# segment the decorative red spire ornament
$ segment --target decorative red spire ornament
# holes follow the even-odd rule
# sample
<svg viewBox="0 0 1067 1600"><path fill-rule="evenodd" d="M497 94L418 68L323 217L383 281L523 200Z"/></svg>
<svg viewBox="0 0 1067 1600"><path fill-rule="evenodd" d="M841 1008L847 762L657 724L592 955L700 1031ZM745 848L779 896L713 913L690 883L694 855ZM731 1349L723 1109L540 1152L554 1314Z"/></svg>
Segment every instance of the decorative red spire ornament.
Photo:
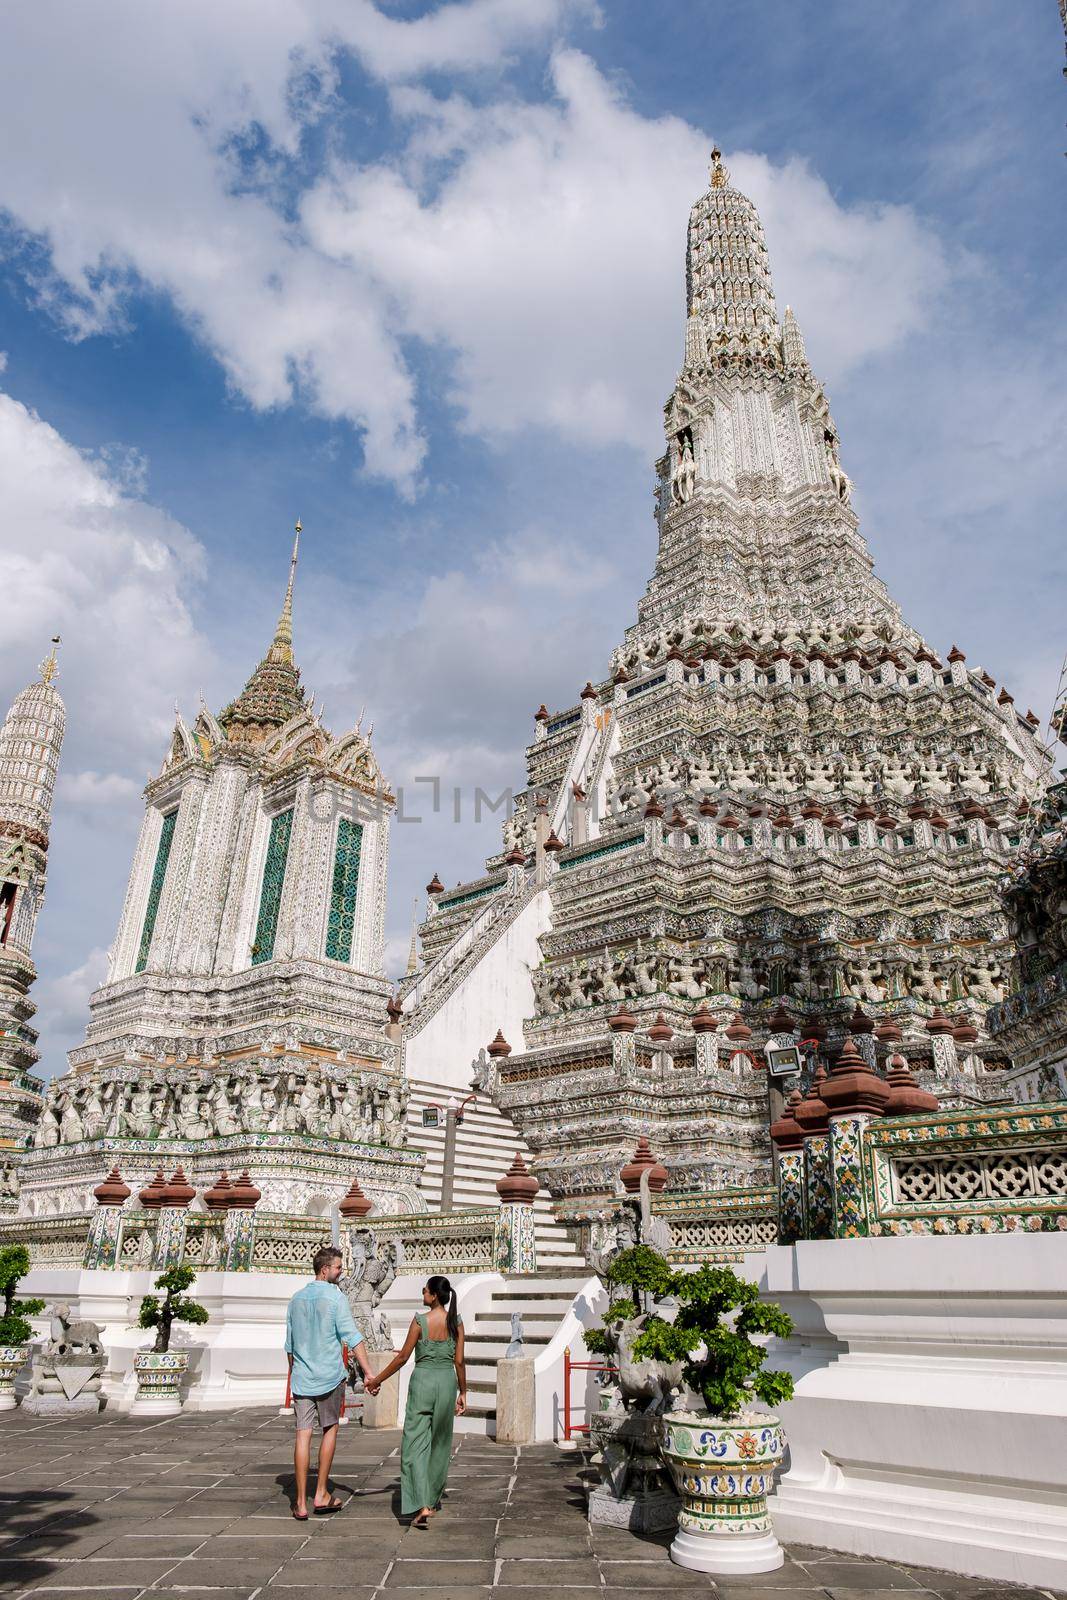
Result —
<svg viewBox="0 0 1067 1600"><path fill-rule="evenodd" d="M804 1129L796 1119L797 1108L802 1104L802 1097L799 1090L794 1089L790 1095L782 1116L772 1123L769 1131L771 1140L780 1151L794 1150L802 1147L804 1138Z"/></svg>
<svg viewBox="0 0 1067 1600"><path fill-rule="evenodd" d="M792 1034L795 1030L794 1020L780 1000L778 1005L768 1024L771 1034Z"/></svg>
<svg viewBox="0 0 1067 1600"><path fill-rule="evenodd" d="M386 1007L387 1015L390 1023L396 1023L401 1020L403 1012L402 1003L395 994L391 994L387 1002Z"/></svg>
<svg viewBox="0 0 1067 1600"><path fill-rule="evenodd" d="M826 1079L825 1068L820 1064L816 1068L806 1093L800 1103L793 1108L793 1116L806 1136L825 1133L829 1125L829 1111L821 1096L821 1088Z"/></svg>
<svg viewBox="0 0 1067 1600"><path fill-rule="evenodd" d="M139 1193L138 1198L142 1207L148 1209L159 1209L164 1203L164 1197L167 1187L167 1181L161 1165L152 1180Z"/></svg>
<svg viewBox="0 0 1067 1600"><path fill-rule="evenodd" d="M132 1191L123 1181L117 1165L114 1165L108 1175L92 1192L99 1206L122 1206Z"/></svg>
<svg viewBox="0 0 1067 1600"><path fill-rule="evenodd" d="M701 1033L718 1031L719 1021L708 1009L703 1001L691 1018L691 1024L694 1032Z"/></svg>
<svg viewBox="0 0 1067 1600"><path fill-rule="evenodd" d="M364 1217L373 1210L373 1202L364 1194L357 1179L354 1175L350 1187L338 1204L338 1210L341 1216L347 1219Z"/></svg>
<svg viewBox="0 0 1067 1600"><path fill-rule="evenodd" d="M831 1115L854 1113L880 1114L887 1100L889 1091L885 1082L867 1063L857 1049L852 1037L848 1036L844 1041L831 1073L821 1086L821 1096Z"/></svg>
<svg viewBox="0 0 1067 1600"><path fill-rule="evenodd" d="M196 1192L194 1186L188 1182L180 1163L176 1168L169 1182L163 1192L163 1206L185 1209L195 1197Z"/></svg>
<svg viewBox="0 0 1067 1600"><path fill-rule="evenodd" d="M544 703L542 703L534 715L535 722L547 723L549 719L549 713Z"/></svg>
<svg viewBox="0 0 1067 1600"><path fill-rule="evenodd" d="M608 1018L608 1027L611 1032L626 1033L633 1033L638 1028L638 1019L621 1004L619 1010Z"/></svg>
<svg viewBox="0 0 1067 1600"><path fill-rule="evenodd" d="M225 1168L220 1174L213 1186L204 1192L203 1198L208 1210L212 1212L226 1210L229 1206L234 1186Z"/></svg>
<svg viewBox="0 0 1067 1600"><path fill-rule="evenodd" d="M639 1191L643 1173L647 1170L649 1175L648 1185L651 1193L660 1193L666 1186L669 1174L667 1169L657 1161L651 1150L648 1138L642 1134L639 1139L630 1161L620 1170L620 1177L625 1191L630 1195Z"/></svg>
<svg viewBox="0 0 1067 1600"><path fill-rule="evenodd" d="M512 1048L503 1035L500 1029L487 1048L487 1053L492 1059L505 1058L510 1055Z"/></svg>
<svg viewBox="0 0 1067 1600"><path fill-rule="evenodd" d="M655 1044L667 1044L673 1036L673 1031L667 1023L662 1012L656 1015L655 1020L648 1030L649 1037Z"/></svg>
<svg viewBox="0 0 1067 1600"><path fill-rule="evenodd" d="M585 686L580 693L580 699L584 700L589 699L598 699L598 692L588 680Z"/></svg>
<svg viewBox="0 0 1067 1600"><path fill-rule="evenodd" d="M650 795L644 809L644 814L645 818L662 818L665 814L662 806L659 803L654 790Z"/></svg>
<svg viewBox="0 0 1067 1600"><path fill-rule="evenodd" d="M520 1152L516 1151L513 1161L503 1176L496 1181L495 1188L503 1204L532 1204L540 1188L537 1178L528 1170Z"/></svg>
<svg viewBox="0 0 1067 1600"><path fill-rule="evenodd" d="M553 854L563 851L566 845L557 836L554 830L551 830L543 845L544 852Z"/></svg>
<svg viewBox="0 0 1067 1600"><path fill-rule="evenodd" d="M752 1038L752 1029L747 1026L739 1014L735 1015L725 1031L725 1037L735 1044L742 1045Z"/></svg>
<svg viewBox="0 0 1067 1600"><path fill-rule="evenodd" d="M931 1015L927 1020L925 1024L926 1031L932 1035L944 1035L952 1033L953 1025L952 1021L939 1007L935 1007Z"/></svg>
<svg viewBox="0 0 1067 1600"><path fill-rule="evenodd" d="M936 1096L920 1087L915 1081L904 1057L898 1053L889 1058L887 1077L889 1092L882 1114L888 1117L921 1114L937 1111L940 1103Z"/></svg>
<svg viewBox="0 0 1067 1600"><path fill-rule="evenodd" d="M236 1209L254 1209L261 1198L261 1192L252 1182L248 1169L244 1169L234 1184L232 1190L229 1205Z"/></svg>
<svg viewBox="0 0 1067 1600"><path fill-rule="evenodd" d="M430 896L436 896L444 892L444 885L439 878L437 872L426 886L426 893Z"/></svg>

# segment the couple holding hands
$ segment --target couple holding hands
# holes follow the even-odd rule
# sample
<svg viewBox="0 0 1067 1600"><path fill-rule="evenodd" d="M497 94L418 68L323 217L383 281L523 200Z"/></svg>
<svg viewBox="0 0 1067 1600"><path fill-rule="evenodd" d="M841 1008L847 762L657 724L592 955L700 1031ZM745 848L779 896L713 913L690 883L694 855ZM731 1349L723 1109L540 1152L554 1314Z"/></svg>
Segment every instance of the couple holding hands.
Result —
<svg viewBox="0 0 1067 1600"><path fill-rule="evenodd" d="M454 1290L446 1276L430 1276L422 1292L424 1310L413 1318L402 1348L380 1372L375 1373L345 1297L337 1285L342 1266L341 1250L331 1246L319 1250L313 1259L314 1279L294 1296L288 1307L286 1343L296 1424L294 1519L308 1519L307 1485L312 1431L317 1418L322 1431L317 1470L318 1480L311 1507L315 1516L338 1512L344 1503L331 1494L329 1483L346 1377L342 1354L344 1344L363 1373L365 1390L372 1395L415 1354L415 1368L409 1385L401 1450L401 1513L412 1517L412 1526L425 1530L444 1493L451 1455L454 1419L467 1409L463 1327L456 1310Z"/></svg>

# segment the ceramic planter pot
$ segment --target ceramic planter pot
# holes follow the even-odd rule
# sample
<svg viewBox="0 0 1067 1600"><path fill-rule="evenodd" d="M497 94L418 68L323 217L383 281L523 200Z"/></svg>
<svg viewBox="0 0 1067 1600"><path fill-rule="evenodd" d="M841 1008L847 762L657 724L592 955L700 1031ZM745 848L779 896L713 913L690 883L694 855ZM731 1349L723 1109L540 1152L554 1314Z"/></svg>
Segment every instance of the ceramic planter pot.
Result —
<svg viewBox="0 0 1067 1600"><path fill-rule="evenodd" d="M173 1350L163 1353L147 1350L138 1350L134 1356L134 1370L137 1383L137 1394L130 1411L131 1416L163 1416L176 1414L182 1410L182 1385L188 1367L189 1355L188 1350Z"/></svg>
<svg viewBox="0 0 1067 1600"><path fill-rule="evenodd" d="M14 1389L15 1377L26 1360L27 1351L25 1346L0 1346L0 1411L14 1409L17 1404Z"/></svg>
<svg viewBox="0 0 1067 1600"><path fill-rule="evenodd" d="M785 1453L785 1437L778 1417L766 1414L725 1422L709 1414L669 1413L664 1418L663 1455L669 1466L682 1501L677 1534L670 1549L671 1558L683 1567L707 1573L756 1573L775 1570L783 1564L784 1555L772 1528L766 1498Z"/></svg>

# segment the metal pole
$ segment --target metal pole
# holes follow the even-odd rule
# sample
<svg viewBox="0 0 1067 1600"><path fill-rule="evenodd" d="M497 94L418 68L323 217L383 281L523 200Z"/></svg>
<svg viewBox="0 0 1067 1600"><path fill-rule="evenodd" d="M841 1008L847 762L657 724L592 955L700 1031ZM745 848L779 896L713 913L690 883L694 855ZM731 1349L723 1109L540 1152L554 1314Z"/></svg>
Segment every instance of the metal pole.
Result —
<svg viewBox="0 0 1067 1600"><path fill-rule="evenodd" d="M440 1211L447 1212L452 1210L455 1168L457 1119L455 1107L449 1106L446 1110L445 1137L442 1173Z"/></svg>

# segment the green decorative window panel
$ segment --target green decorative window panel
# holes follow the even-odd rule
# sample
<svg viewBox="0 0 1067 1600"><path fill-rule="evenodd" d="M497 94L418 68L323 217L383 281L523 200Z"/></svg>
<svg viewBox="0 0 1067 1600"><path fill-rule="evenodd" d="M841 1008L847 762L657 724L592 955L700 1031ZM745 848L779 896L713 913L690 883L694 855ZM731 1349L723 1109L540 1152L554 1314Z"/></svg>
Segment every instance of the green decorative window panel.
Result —
<svg viewBox="0 0 1067 1600"><path fill-rule="evenodd" d="M294 813L291 808L276 815L272 819L263 874L257 923L251 954L252 965L272 959L277 929Z"/></svg>
<svg viewBox="0 0 1067 1600"><path fill-rule="evenodd" d="M177 809L163 815L162 824L135 969L139 974L146 967L175 830Z"/></svg>
<svg viewBox="0 0 1067 1600"><path fill-rule="evenodd" d="M347 962L351 955L356 913L356 905L363 826L343 817L339 821L325 950L327 958Z"/></svg>

